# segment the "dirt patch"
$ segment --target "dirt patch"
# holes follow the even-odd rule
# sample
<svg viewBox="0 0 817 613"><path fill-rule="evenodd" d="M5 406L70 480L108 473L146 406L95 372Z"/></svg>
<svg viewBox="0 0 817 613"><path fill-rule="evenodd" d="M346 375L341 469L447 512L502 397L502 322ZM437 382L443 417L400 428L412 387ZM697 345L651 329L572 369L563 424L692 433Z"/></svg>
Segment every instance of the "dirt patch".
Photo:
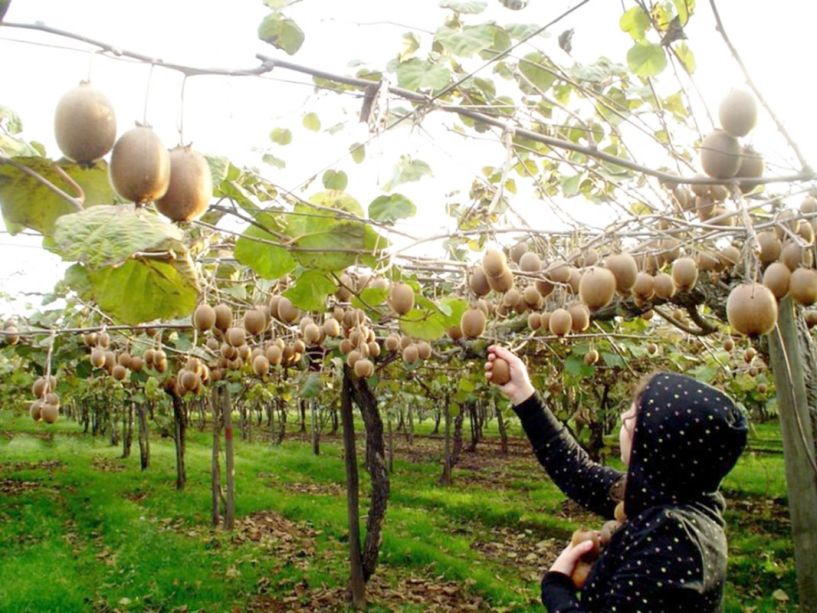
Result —
<svg viewBox="0 0 817 613"><path fill-rule="evenodd" d="M134 490L134 491L123 493L123 497L132 502L139 503L145 500L148 496L148 492L143 490Z"/></svg>
<svg viewBox="0 0 817 613"><path fill-rule="evenodd" d="M565 545L564 540L551 538L540 538L531 530L518 531L508 528L492 528L490 532L490 539L476 539L470 546L501 566L515 569L519 576L525 581L539 581L549 566L554 561Z"/></svg>
<svg viewBox="0 0 817 613"><path fill-rule="evenodd" d="M777 499L755 498L734 498L730 497L727 502L727 508L725 516L728 523L739 527L739 529L758 534L774 534L784 536L791 534L791 522L788 508L785 503Z"/></svg>
<svg viewBox="0 0 817 613"><path fill-rule="evenodd" d="M12 479L0 479L0 495L10 496L19 495L25 492L40 489L43 485L41 483L32 481L24 481Z"/></svg>
<svg viewBox="0 0 817 613"><path fill-rule="evenodd" d="M14 472L28 470L46 470L50 472L65 468L64 462L56 460L43 460L45 461L33 462L4 462L0 463L0 471L5 472Z"/></svg>
<svg viewBox="0 0 817 613"><path fill-rule="evenodd" d="M127 467L120 461L113 459L100 456L95 456L92 460L92 467L101 472L108 472L110 473L123 472Z"/></svg>
<svg viewBox="0 0 817 613"><path fill-rule="evenodd" d="M426 578L412 575L402 577L394 583L379 575L374 575L366 585L366 599L368 604L398 611L409 605L435 612L486 611L492 610L483 597L469 593L467 584L445 581L440 578ZM277 587L259 582L259 595L248 604L247 612L282 612L286 611L305 612L326 612L344 610L350 601L348 589L340 587L310 586L304 579L295 583L285 579ZM266 591L289 592L286 596L269 596Z"/></svg>
<svg viewBox="0 0 817 613"><path fill-rule="evenodd" d="M344 488L335 483L298 482L300 483L288 483L284 485L285 489L291 492L295 493L317 495L324 495L339 496L344 494Z"/></svg>

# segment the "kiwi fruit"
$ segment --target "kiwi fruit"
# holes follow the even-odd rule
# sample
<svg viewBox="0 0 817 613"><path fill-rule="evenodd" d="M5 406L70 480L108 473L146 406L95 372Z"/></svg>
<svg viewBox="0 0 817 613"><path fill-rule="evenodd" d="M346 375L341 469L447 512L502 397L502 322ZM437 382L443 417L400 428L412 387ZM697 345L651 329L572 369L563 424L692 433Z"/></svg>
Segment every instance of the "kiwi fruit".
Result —
<svg viewBox="0 0 817 613"><path fill-rule="evenodd" d="M109 350L105 352L105 360L104 367L109 373L112 371L113 367L117 365L117 360L116 355L113 351Z"/></svg>
<svg viewBox="0 0 817 613"><path fill-rule="evenodd" d="M55 137L59 148L66 157L80 164L90 164L103 157L111 150L116 139L116 121L114 109L108 98L88 82L84 81L63 95L57 105L54 120Z"/></svg>
<svg viewBox="0 0 817 613"><path fill-rule="evenodd" d="M551 334L558 336L564 336L569 333L572 328L572 317L569 311L562 308L558 308L551 313L548 322L548 328Z"/></svg>
<svg viewBox="0 0 817 613"><path fill-rule="evenodd" d="M415 295L412 287L404 283L395 283L390 290L388 302L394 312L399 315L405 315L413 308L415 301Z"/></svg>
<svg viewBox="0 0 817 613"><path fill-rule="evenodd" d="M502 299L502 304L510 309L512 308L516 308L523 300L522 294L515 288L510 288L504 295Z"/></svg>
<svg viewBox="0 0 817 613"><path fill-rule="evenodd" d="M257 376L263 377L265 375L269 372L270 364L270 360L264 355L258 355L253 359L252 364L253 370Z"/></svg>
<svg viewBox="0 0 817 613"><path fill-rule="evenodd" d="M663 300L669 300L675 294L675 285L671 276L665 273L657 273L653 279L653 287L656 298Z"/></svg>
<svg viewBox="0 0 817 613"><path fill-rule="evenodd" d="M611 271L615 277L617 291L624 293L629 292L635 283L638 270L635 259L629 254L624 253L622 254L615 254L607 257L604 261L604 267Z"/></svg>
<svg viewBox="0 0 817 613"><path fill-rule="evenodd" d="M418 348L415 344L410 344L403 349L402 355L404 362L409 364L413 364L418 361L419 357L419 353Z"/></svg>
<svg viewBox="0 0 817 613"><path fill-rule="evenodd" d="M321 328L317 324L311 323L305 327L303 332L304 340L307 345L313 345L318 344L321 338Z"/></svg>
<svg viewBox="0 0 817 613"><path fill-rule="evenodd" d="M541 328L542 322L541 314L536 312L532 312L534 313L529 314L527 321L529 329L535 331Z"/></svg>
<svg viewBox="0 0 817 613"><path fill-rule="evenodd" d="M36 379L32 386L32 394L38 399L51 392L56 388L56 378L52 375L47 380L44 376Z"/></svg>
<svg viewBox="0 0 817 613"><path fill-rule="evenodd" d="M488 294L491 290L487 277L484 271L480 266L476 266L471 272L468 278L469 287L476 296L480 297Z"/></svg>
<svg viewBox="0 0 817 613"><path fill-rule="evenodd" d="M504 385L510 381L510 368L508 362L502 358L496 357L492 362L491 377L490 382L497 385Z"/></svg>
<svg viewBox="0 0 817 613"><path fill-rule="evenodd" d="M368 359L360 359L355 363L354 368L355 375L361 378L367 378L371 376L374 372L374 366L372 362Z"/></svg>
<svg viewBox="0 0 817 613"><path fill-rule="evenodd" d="M584 360L585 364L589 365L593 365L597 363L600 357L599 352L593 348L588 351L585 355Z"/></svg>
<svg viewBox="0 0 817 613"><path fill-rule="evenodd" d="M742 147L741 156L741 162L736 177L741 179L762 177L764 169L764 161L762 155L756 151L749 145ZM740 185L740 189L742 193L747 194L755 189L759 183L755 182L747 182Z"/></svg>
<svg viewBox="0 0 817 613"><path fill-rule="evenodd" d="M677 186L672 191L672 199L678 209L682 211L688 211L693 208L695 199L693 194L688 188L681 186Z"/></svg>
<svg viewBox="0 0 817 613"><path fill-rule="evenodd" d="M792 274L789 268L784 264L780 262L774 262L766 268L763 277L763 285L767 287L779 301L789 292L789 287Z"/></svg>
<svg viewBox="0 0 817 613"><path fill-rule="evenodd" d="M750 336L755 336L769 333L774 327L777 321L778 308L774 294L766 287L758 283L747 283L736 286L730 293L727 300L727 317L731 327L738 332Z"/></svg>
<svg viewBox="0 0 817 613"><path fill-rule="evenodd" d="M260 309L251 309L245 313L243 321L244 329L251 335L255 336L264 332L267 325L267 320L265 312Z"/></svg>
<svg viewBox="0 0 817 613"><path fill-rule="evenodd" d="M698 276L698 268L696 263L691 257L683 257L674 261L672 267L672 279L676 288L680 291L689 291L695 286Z"/></svg>
<svg viewBox="0 0 817 613"><path fill-rule="evenodd" d="M455 341L459 341L464 335L462 329L460 325L456 325L448 328L447 330L447 334L451 340Z"/></svg>
<svg viewBox="0 0 817 613"><path fill-rule="evenodd" d="M531 251L528 251L522 255L518 262L521 271L533 273L541 271L542 267L542 261L536 253Z"/></svg>
<svg viewBox="0 0 817 613"><path fill-rule="evenodd" d="M127 370L123 365L117 364L112 367L111 374L115 380L121 381L127 377Z"/></svg>
<svg viewBox="0 0 817 613"><path fill-rule="evenodd" d="M207 304L200 304L194 311L192 318L192 322L195 328L200 332L204 332L212 329L216 323L216 314L215 309Z"/></svg>
<svg viewBox="0 0 817 613"><path fill-rule="evenodd" d="M413 344L413 340L408 336L402 336L400 339L400 345L401 349L404 349L409 346Z"/></svg>
<svg viewBox="0 0 817 613"><path fill-rule="evenodd" d="M741 258L740 250L733 245L729 245L718 251L718 257L719 265L721 269L731 269Z"/></svg>
<svg viewBox="0 0 817 613"><path fill-rule="evenodd" d="M654 285L653 276L646 272L638 272L636 276L636 280L631 289L633 295L641 301L648 301L654 296Z"/></svg>
<svg viewBox="0 0 817 613"><path fill-rule="evenodd" d="M209 165L205 157L189 147L178 146L169 152L170 167L170 180L165 194L156 200L156 207L161 214L175 222L186 222L198 218L207 210L213 191L212 179Z"/></svg>
<svg viewBox="0 0 817 613"><path fill-rule="evenodd" d="M731 136L737 138L745 136L754 128L757 120L757 104L753 95L745 90L741 89L732 89L723 99L719 107L719 117L722 129Z"/></svg>
<svg viewBox="0 0 817 613"><path fill-rule="evenodd" d="M496 249L488 249L483 258L482 268L488 278L501 276L507 269L507 261L503 252Z"/></svg>
<svg viewBox="0 0 817 613"><path fill-rule="evenodd" d="M265 356L271 365L277 365L281 364L283 356L283 352L281 348L277 345L271 345L266 348L265 352Z"/></svg>
<svg viewBox="0 0 817 613"><path fill-rule="evenodd" d="M756 350L752 347L748 347L744 352L743 356L745 363L749 364L753 361L757 354Z"/></svg>
<svg viewBox="0 0 817 613"><path fill-rule="evenodd" d="M814 229L810 222L807 220L799 220L795 231L803 240L807 245L813 244L815 236Z"/></svg>
<svg viewBox="0 0 817 613"><path fill-rule="evenodd" d="M517 243L510 248L509 253L512 261L517 263L521 263L521 260L524 255L529 252L529 246L527 240L522 240Z"/></svg>
<svg viewBox="0 0 817 613"><path fill-rule="evenodd" d="M97 335L97 342L98 346L107 349L110 344L110 335L105 332L99 332Z"/></svg>
<svg viewBox="0 0 817 613"><path fill-rule="evenodd" d="M486 315L479 309L471 308L463 313L460 323L460 327L464 336L471 339L479 337L484 333L486 325Z"/></svg>
<svg viewBox="0 0 817 613"><path fill-rule="evenodd" d="M427 341L422 341L417 344L418 354L419 358L423 360L427 360L431 357L432 351L431 345Z"/></svg>
<svg viewBox="0 0 817 613"><path fill-rule="evenodd" d="M105 352L103 348L98 347L93 349L90 356L90 360L93 366L97 368L101 368L105 366Z"/></svg>
<svg viewBox="0 0 817 613"><path fill-rule="evenodd" d="M571 317L571 328L573 332L581 332L587 329L590 324L590 313L586 305L580 302L578 302L570 305L567 310Z"/></svg>
<svg viewBox="0 0 817 613"><path fill-rule="evenodd" d="M556 260L547 267L545 272L549 280L555 283L562 284L569 283L571 268L568 263L563 260Z"/></svg>
<svg viewBox="0 0 817 613"><path fill-rule="evenodd" d="M757 238L760 248L759 259L764 264L768 264L777 260L782 252L782 245L775 232L771 231L764 231L757 234Z"/></svg>
<svg viewBox="0 0 817 613"><path fill-rule="evenodd" d="M144 367L144 362L143 358L136 356L132 356L130 368L133 372L141 372Z"/></svg>
<svg viewBox="0 0 817 613"><path fill-rule="evenodd" d="M243 346L246 342L246 336L245 329L240 327L232 327L227 330L225 337L228 344L232 346L237 348Z"/></svg>
<svg viewBox="0 0 817 613"><path fill-rule="evenodd" d="M543 299L550 295L556 287L550 282L551 281L539 279L535 281L535 287Z"/></svg>
<svg viewBox="0 0 817 613"><path fill-rule="evenodd" d="M41 417L41 412L43 404L42 400L36 400L29 405L29 412L32 419L36 422L40 421Z"/></svg>
<svg viewBox="0 0 817 613"><path fill-rule="evenodd" d="M330 317L325 320L323 324L323 330L326 336L334 338L341 336L341 328L339 322L335 319Z"/></svg>
<svg viewBox="0 0 817 613"><path fill-rule="evenodd" d="M55 405L47 403L44 403L41 408L40 417L45 423L52 424L56 422L58 418L59 407Z"/></svg>
<svg viewBox="0 0 817 613"><path fill-rule="evenodd" d="M278 319L283 322L289 324L295 321L300 315L299 311L288 298L282 296L278 302L277 315Z"/></svg>
<svg viewBox="0 0 817 613"><path fill-rule="evenodd" d="M384 342L384 345L387 351L394 352L401 348L400 343L400 338L395 334L391 334L387 336Z"/></svg>
<svg viewBox="0 0 817 613"><path fill-rule="evenodd" d="M735 176L740 168L741 160L741 148L737 139L722 130L715 130L704 138L700 147L700 157L702 168L707 175L714 178L727 179Z"/></svg>
<svg viewBox="0 0 817 613"><path fill-rule="evenodd" d="M219 304L214 309L216 318L215 319L215 327L222 332L226 332L228 328L232 325L233 316L230 307L225 304Z"/></svg>
<svg viewBox="0 0 817 613"><path fill-rule="evenodd" d="M794 301L803 306L810 306L817 302L817 271L806 268L797 268L791 275L789 286L789 293Z"/></svg>
<svg viewBox="0 0 817 613"><path fill-rule="evenodd" d="M487 279L490 288L499 293L503 293L507 292L513 288L514 279L510 269L506 268L497 276L488 276Z"/></svg>
<svg viewBox="0 0 817 613"><path fill-rule="evenodd" d="M532 309L537 309L541 307L543 300L542 296L538 291L535 286L532 285L525 288L522 294L522 300L526 306Z"/></svg>
<svg viewBox="0 0 817 613"><path fill-rule="evenodd" d="M137 127L123 134L115 143L112 151L109 172L111 182L117 193L125 199L141 205L157 200L166 193L170 180L170 156L159 138L149 127Z"/></svg>
<svg viewBox="0 0 817 613"><path fill-rule="evenodd" d="M790 242L783 246L779 259L792 271L803 265L807 266L811 265L812 257L811 251L793 242Z"/></svg>
<svg viewBox="0 0 817 613"><path fill-rule="evenodd" d="M579 296L583 303L591 310L598 310L608 305L612 300L615 295L617 285L615 276L609 269L595 266L587 270L581 277L579 288Z"/></svg>

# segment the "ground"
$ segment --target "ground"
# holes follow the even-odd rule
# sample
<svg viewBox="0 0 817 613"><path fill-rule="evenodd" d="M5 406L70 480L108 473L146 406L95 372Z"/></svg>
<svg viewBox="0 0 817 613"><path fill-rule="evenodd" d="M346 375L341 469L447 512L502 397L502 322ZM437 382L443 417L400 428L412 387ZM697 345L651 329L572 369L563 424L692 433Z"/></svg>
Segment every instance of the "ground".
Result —
<svg viewBox="0 0 817 613"><path fill-rule="evenodd" d="M185 492L176 492L173 440L153 436L151 467L142 473L136 444L130 458L121 459L121 448L80 433L77 424L63 418L56 426L39 425L12 411L0 412L0 611L344 611L347 564L346 506L342 452L337 436L323 438L319 456L313 455L309 441L294 433L279 447L258 437L236 443L237 523L234 533L210 528L210 433L191 426L188 445L188 484ZM464 452L450 488L438 486L443 440L429 436L430 422L420 423L412 446L401 433L395 436L395 463L380 564L367 589L371 611L538 611L538 580L576 527L600 525L600 521L567 501L544 475L517 430L508 456L501 455L494 433L472 453ZM726 611L771 611L792 609L796 594L782 457L774 423L755 428L749 450L724 484L730 552L729 580L726 590ZM365 472L362 468L365 513Z"/></svg>

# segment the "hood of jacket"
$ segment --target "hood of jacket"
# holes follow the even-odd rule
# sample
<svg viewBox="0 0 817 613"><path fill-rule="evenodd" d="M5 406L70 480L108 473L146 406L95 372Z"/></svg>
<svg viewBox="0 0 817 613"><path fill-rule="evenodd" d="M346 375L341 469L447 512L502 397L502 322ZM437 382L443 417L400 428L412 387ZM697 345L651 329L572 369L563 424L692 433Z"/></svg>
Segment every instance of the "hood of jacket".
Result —
<svg viewBox="0 0 817 613"><path fill-rule="evenodd" d="M744 414L726 394L689 376L673 373L656 373L649 382L641 397L635 425L625 493L625 511L630 518L634 518L645 509L657 505L690 503L710 499L716 493L723 478L732 468L746 445L748 427Z"/></svg>

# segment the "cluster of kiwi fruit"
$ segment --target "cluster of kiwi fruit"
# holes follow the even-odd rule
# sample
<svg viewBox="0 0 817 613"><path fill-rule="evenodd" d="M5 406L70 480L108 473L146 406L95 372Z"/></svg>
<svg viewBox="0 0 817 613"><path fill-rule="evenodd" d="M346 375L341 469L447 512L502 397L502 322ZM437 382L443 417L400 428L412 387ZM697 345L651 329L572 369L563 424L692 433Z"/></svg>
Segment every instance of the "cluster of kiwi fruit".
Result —
<svg viewBox="0 0 817 613"><path fill-rule="evenodd" d="M86 333L82 336L84 345L90 349L89 359L93 367L106 370L111 377L118 381L125 381L131 372L140 372L145 368L152 368L158 372L164 372L167 368L167 358L163 350L148 349L143 356L131 355L127 349L117 352L111 346L110 335L104 331Z"/></svg>
<svg viewBox="0 0 817 613"><path fill-rule="evenodd" d="M815 236L814 221L796 218L792 211L785 215L776 229L763 231L756 235L759 248L758 259L763 271L762 283L747 283L736 286L730 293L727 303L727 316L732 329L751 337L766 334L773 330L777 320L777 302L788 295L797 304L807 307L817 304L817 273L814 269L813 247ZM800 211L804 214L817 213L817 199L809 196L801 204ZM798 237L798 241L788 239L789 234L784 228Z"/></svg>
<svg viewBox="0 0 817 613"><path fill-rule="evenodd" d="M571 538L571 545L576 546L586 541L591 541L593 545L589 551L581 556L571 576L572 581L577 590L581 590L584 586L594 563L609 544L614 534L626 521L623 502L619 502L616 506L615 513L615 519L605 522L600 530L590 530L583 528L576 529Z"/></svg>
<svg viewBox="0 0 817 613"><path fill-rule="evenodd" d="M0 341L4 341L10 345L15 345L19 342L20 338L18 329L14 323L8 320L3 327L4 334L0 337Z"/></svg>
<svg viewBox="0 0 817 613"><path fill-rule="evenodd" d="M58 418L60 405L60 398L55 392L57 384L56 378L52 375L37 378L32 385L32 395L36 398L31 403L29 409L30 415L35 422L42 420L45 423L52 424L56 422Z"/></svg>
<svg viewBox="0 0 817 613"><path fill-rule="evenodd" d="M90 165L111 152L109 177L113 187L121 197L140 206L155 202L157 209L170 220L180 222L195 219L206 211L213 191L211 172L206 158L188 146L180 146L168 151L157 134L149 127L139 125L116 138L117 126L114 109L109 99L88 82L82 82L63 96L57 104L54 120L55 135L59 148L67 158L82 165Z"/></svg>

